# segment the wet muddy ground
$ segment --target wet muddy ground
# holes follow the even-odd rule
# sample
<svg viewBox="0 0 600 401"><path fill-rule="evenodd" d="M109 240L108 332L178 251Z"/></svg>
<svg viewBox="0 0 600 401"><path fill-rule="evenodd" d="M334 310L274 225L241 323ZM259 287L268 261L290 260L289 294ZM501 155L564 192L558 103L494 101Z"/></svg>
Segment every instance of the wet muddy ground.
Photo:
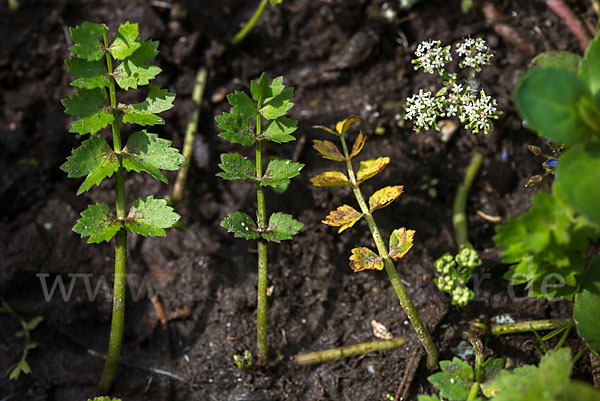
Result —
<svg viewBox="0 0 600 401"><path fill-rule="evenodd" d="M126 20L140 24L141 37L159 40L160 84L177 93L176 107L163 115L168 124L153 130L179 147L194 106L191 97L196 71L203 64L209 72L185 200L175 206L188 229L169 232L166 238L149 239L130 236L128 267L130 290L127 306L123 359L113 394L127 400L380 400L395 393L419 344L384 272L352 272L347 263L352 247L373 245L364 220L340 235L320 222L334 207L355 202L350 189L312 187L308 178L336 166L316 154L310 143L327 135L310 126L332 124L353 114L362 117L360 128L370 135L359 160L388 155L392 163L380 174L362 185L366 195L386 185L404 185L404 194L389 207L374 214L385 238L401 225L416 230L415 246L397 266L416 307L431 331L444 360L452 357L468 318L435 289L433 261L447 251L455 250L450 209L464 170L474 152L484 153L482 172L473 187L468 204L469 236L485 260L478 273L482 277L472 309L476 317L487 319L506 314L517 320L570 316L570 304L523 298L513 302L492 238L495 224L479 216L476 211L503 218L523 212L537 189L524 188L529 176L541 172L541 161L528 152L526 144L544 145L538 137L522 128L511 99L512 89L532 58L497 35L478 8L462 14L459 1L422 1L406 11L392 0L287 0L276 8L269 7L253 32L237 47L221 51L219 46L250 17L258 1L34 1L21 1L19 10L10 14L3 3L0 10L0 105L0 294L22 317L44 316L32 337L42 345L27 358L34 373L14 382L0 376L1 400L83 400L92 396L104 362L87 351L105 352L110 322L113 257L112 244L88 245L70 230L82 210L91 202L113 202L114 191L111 180L76 198L77 180L71 180L58 168L80 140L67 132L69 122L59 101L73 92L63 60L69 56L67 28L85 21L104 22L114 30ZM213 117L229 109L224 94L244 89L264 71L296 88L291 116L299 121L298 141L268 148L269 155L289 158L293 154L307 166L284 194L267 194L267 210L290 212L306 226L295 239L269 248L269 337L273 361L255 372L238 371L231 357L255 346L256 244L229 236L218 222L234 209L252 213L256 206L252 185L227 182L215 177L220 153L241 149L220 139ZM473 135L460 128L447 143L435 132L416 133L400 119L405 98L420 88L433 89L439 84L434 77L412 70L411 56L420 40L437 39L449 45L468 35L484 38L495 53L495 65L485 68L480 77L483 87L496 98L503 113L492 133ZM541 1L496 1L502 22L514 27L534 53L550 50L580 51L577 41ZM295 353L374 340L371 319L383 323L394 336L403 336L407 343L396 350L301 368L291 361ZM496 355L510 358L515 365L537 362L537 351L524 343L529 334L487 340L487 345ZM0 373L19 358L18 321L0 314ZM143 174L126 175L128 201L143 195L167 196L170 188ZM75 280L67 303L57 289L51 300L44 297L43 283L50 289L58 276L68 286ZM411 385L410 398L429 389L422 361ZM580 18L596 23L589 1L569 2ZM165 328L159 323L151 298L155 295L171 319ZM582 358L574 374L589 380L587 358ZM100 288L93 303L87 298L86 279L91 289ZM435 198L422 186L437 178Z"/></svg>

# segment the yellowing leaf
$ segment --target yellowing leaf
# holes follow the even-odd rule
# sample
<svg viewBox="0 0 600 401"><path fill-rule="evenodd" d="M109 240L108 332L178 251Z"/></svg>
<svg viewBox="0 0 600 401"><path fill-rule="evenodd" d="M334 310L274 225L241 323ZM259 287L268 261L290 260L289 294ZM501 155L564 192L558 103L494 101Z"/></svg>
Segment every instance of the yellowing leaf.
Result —
<svg viewBox="0 0 600 401"><path fill-rule="evenodd" d="M344 160L344 157L335 144L330 141L324 140L313 140L313 146L322 156L324 158L336 161L340 161Z"/></svg>
<svg viewBox="0 0 600 401"><path fill-rule="evenodd" d="M372 177L377 174L385 168L390 161L389 157L379 157L381 158L367 160L360 163L360 167L357 176L357 183L361 184L360 183Z"/></svg>
<svg viewBox="0 0 600 401"><path fill-rule="evenodd" d="M364 247L360 247L352 249L352 254L350 257L350 266L354 272L358 272L364 270L382 270L384 266L384 262L382 257L376 254L368 248Z"/></svg>
<svg viewBox="0 0 600 401"><path fill-rule="evenodd" d="M360 121L360 117L355 116L351 116L351 117L337 123L336 126L336 130L342 137L348 129L354 124Z"/></svg>
<svg viewBox="0 0 600 401"><path fill-rule="evenodd" d="M401 195L403 191L403 186L387 186L375 192L369 199L369 204L370 212L375 210L380 209L388 205Z"/></svg>
<svg viewBox="0 0 600 401"><path fill-rule="evenodd" d="M359 154L363 147L366 141L366 137L361 130L359 134L353 145L352 151L350 155L350 159L351 158Z"/></svg>
<svg viewBox="0 0 600 401"><path fill-rule="evenodd" d="M339 207L335 210L331 211L324 221L323 219L322 222L323 223L331 226L340 227L338 233L340 233L346 229L351 227L364 215L348 205L344 205Z"/></svg>
<svg viewBox="0 0 600 401"><path fill-rule="evenodd" d="M312 128L321 129L334 135L338 136L340 135L336 132L327 127L320 125L316 125Z"/></svg>
<svg viewBox="0 0 600 401"><path fill-rule="evenodd" d="M388 255L390 258L397 259L401 258L410 250L413 245L413 239L415 232L414 230L408 230L403 227L393 231L390 237L390 241L389 245L390 251Z"/></svg>
<svg viewBox="0 0 600 401"><path fill-rule="evenodd" d="M325 172L316 176L311 178L310 181L314 186L352 186L348 179L343 173L336 171L328 171L330 172Z"/></svg>

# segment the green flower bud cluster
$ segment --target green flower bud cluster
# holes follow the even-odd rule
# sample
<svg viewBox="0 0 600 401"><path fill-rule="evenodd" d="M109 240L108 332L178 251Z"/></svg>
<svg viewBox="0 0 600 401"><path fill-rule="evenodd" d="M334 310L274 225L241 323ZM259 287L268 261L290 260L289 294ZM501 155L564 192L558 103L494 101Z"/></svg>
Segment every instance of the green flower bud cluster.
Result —
<svg viewBox="0 0 600 401"><path fill-rule="evenodd" d="M434 267L441 275L433 280L439 290L449 293L452 297L452 305L456 305L465 306L474 297L474 293L466 285L470 279L474 269L481 264L481 260L475 250L469 247L465 247L460 250L456 256L452 256L450 253L446 253L435 262Z"/></svg>

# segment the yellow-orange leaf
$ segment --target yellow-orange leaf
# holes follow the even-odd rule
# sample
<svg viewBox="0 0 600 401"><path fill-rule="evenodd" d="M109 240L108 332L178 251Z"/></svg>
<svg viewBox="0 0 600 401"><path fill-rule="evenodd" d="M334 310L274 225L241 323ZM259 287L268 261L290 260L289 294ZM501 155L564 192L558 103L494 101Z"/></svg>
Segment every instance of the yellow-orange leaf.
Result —
<svg viewBox="0 0 600 401"><path fill-rule="evenodd" d="M415 232L414 230L408 230L403 227L393 231L390 237L390 244L389 242L390 251L388 255L390 258L397 259L401 258L410 250L413 245L413 239Z"/></svg>
<svg viewBox="0 0 600 401"><path fill-rule="evenodd" d="M312 128L321 129L334 135L339 136L341 135L331 129L327 127L320 125L316 125Z"/></svg>
<svg viewBox="0 0 600 401"><path fill-rule="evenodd" d="M340 233L346 229L351 227L364 215L348 205L343 205L332 211L329 214L322 222L323 223L331 226L340 227L338 233Z"/></svg>
<svg viewBox="0 0 600 401"><path fill-rule="evenodd" d="M360 183L372 177L377 174L385 168L390 161L389 157L379 157L381 158L367 160L360 163L360 167L357 176L357 183Z"/></svg>
<svg viewBox="0 0 600 401"><path fill-rule="evenodd" d="M351 158L359 154L363 147L366 141L366 137L361 130L359 134L353 145L352 151L350 155L350 159Z"/></svg>
<svg viewBox="0 0 600 401"><path fill-rule="evenodd" d="M403 186L387 186L375 192L369 199L369 204L370 212L375 210L380 209L388 205L401 195L403 191Z"/></svg>
<svg viewBox="0 0 600 401"><path fill-rule="evenodd" d="M340 134L338 135L343 136L348 129L354 124L360 121L360 117L355 116L351 116L351 117L337 123L336 126L336 131Z"/></svg>
<svg viewBox="0 0 600 401"><path fill-rule="evenodd" d="M313 140L313 146L322 156L324 158L336 161L341 161L345 159L344 157L335 144L330 141L324 140Z"/></svg>
<svg viewBox="0 0 600 401"><path fill-rule="evenodd" d="M358 272L364 270L382 270L384 266L384 262L382 257L376 254L368 248L364 247L360 247L352 249L352 254L350 257L350 266L354 272Z"/></svg>
<svg viewBox="0 0 600 401"><path fill-rule="evenodd" d="M352 186L348 179L343 173L336 171L328 171L330 172L325 172L309 179L311 183L316 186Z"/></svg>

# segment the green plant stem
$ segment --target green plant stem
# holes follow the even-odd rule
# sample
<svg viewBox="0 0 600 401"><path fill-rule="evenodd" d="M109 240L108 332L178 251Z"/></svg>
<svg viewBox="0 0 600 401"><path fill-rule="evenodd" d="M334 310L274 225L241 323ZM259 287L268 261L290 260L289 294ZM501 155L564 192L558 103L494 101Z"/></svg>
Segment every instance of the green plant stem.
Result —
<svg viewBox="0 0 600 401"><path fill-rule="evenodd" d="M468 244L468 230L466 214L466 205L469 192L473 182L481 166L483 158L483 155L479 153L475 153L472 157L469 165L466 170L463 183L458 189L455 196L453 207L453 223L457 245L459 249Z"/></svg>
<svg viewBox="0 0 600 401"><path fill-rule="evenodd" d="M486 333L497 336L502 335L521 333L529 332L534 330L539 331L551 330L574 324L573 320L569 318L559 318L557 319L549 319L535 320L502 324L492 324L491 326L485 323L476 321L471 323L473 326L480 329L484 329Z"/></svg>
<svg viewBox="0 0 600 401"><path fill-rule="evenodd" d="M476 399L478 395L479 391L480 385L478 382L474 382L471 387L467 398L466 401L472 401Z"/></svg>
<svg viewBox="0 0 600 401"><path fill-rule="evenodd" d="M381 341L368 342L341 347L295 355L294 362L300 365L319 363L341 358L356 356L375 351L382 350L380 351L390 350L398 347L404 343L404 339L401 337L397 337L392 339Z"/></svg>
<svg viewBox="0 0 600 401"><path fill-rule="evenodd" d="M168 200L170 205L177 203L182 199L193 151L195 139L195 135L197 130L201 105L206 83L207 73L206 68L202 66L197 70L196 81L192 96L192 100L196 104L192 114L191 119L187 126L183 146L182 153L186 160L181 166L176 179L171 195Z"/></svg>
<svg viewBox="0 0 600 401"><path fill-rule="evenodd" d="M258 239L258 278L257 301L257 357L259 361L266 361L268 358L267 317L267 288L268 284L267 265L267 245L262 239ZM264 194L262 187L257 182L257 204L258 226L259 230L264 231L266 228L266 210ZM262 140L256 140L256 175L257 179L262 178ZM259 114L256 119L256 136L259 137L261 133L261 117Z"/></svg>
<svg viewBox="0 0 600 401"><path fill-rule="evenodd" d="M258 21L263 13L267 5L268 1L266 0L261 0L261 2L248 22L230 41L230 45L235 45L242 41L250 31L251 31Z"/></svg>
<svg viewBox="0 0 600 401"><path fill-rule="evenodd" d="M125 283L127 248L127 230L123 228L116 234L115 269L112 319L110 336L106 361L100 381L100 387L104 392L108 392L115 377L120 353L123 334L125 306ZM122 146L116 97L115 81L113 75L112 59L110 54L107 50L106 57L108 74L110 78L109 93L110 104L113 116L112 129L114 151L119 161L119 166L115 174L116 196L116 217L122 221L126 218L126 197L124 183L124 170L122 164ZM105 29L103 34L104 46L108 47L107 33Z"/></svg>
<svg viewBox="0 0 600 401"><path fill-rule="evenodd" d="M344 137L340 136L350 182L355 196L367 223L379 253L379 256L383 258L386 272L392 284L401 305L408 317L427 353L427 365L428 369L433 370L437 369L438 363L437 351L435 345L427 328L422 321L411 300L399 276L392 260L388 255L388 251L372 215L359 188L350 159L347 145Z"/></svg>

